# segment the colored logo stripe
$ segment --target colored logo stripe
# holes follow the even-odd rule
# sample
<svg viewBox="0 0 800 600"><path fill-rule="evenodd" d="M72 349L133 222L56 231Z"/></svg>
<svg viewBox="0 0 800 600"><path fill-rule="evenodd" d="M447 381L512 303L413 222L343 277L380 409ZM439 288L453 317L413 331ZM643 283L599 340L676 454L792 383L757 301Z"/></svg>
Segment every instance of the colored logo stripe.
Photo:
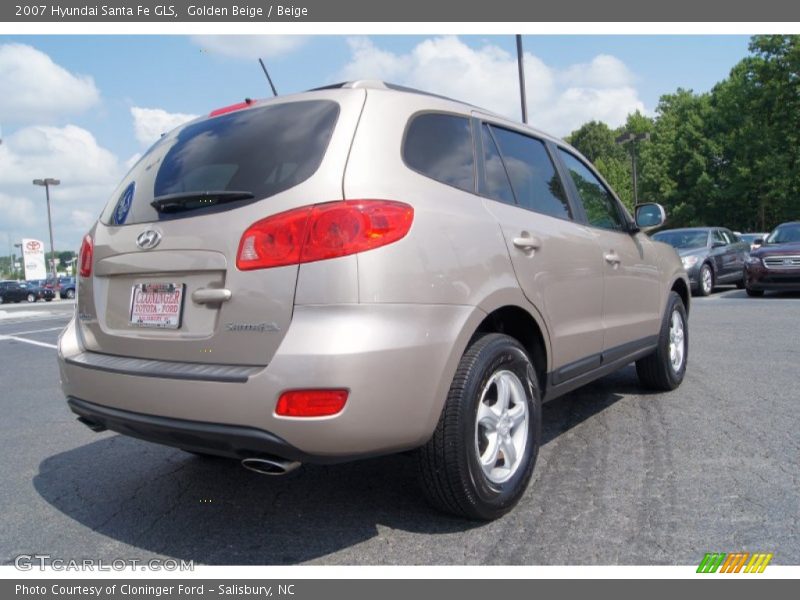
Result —
<svg viewBox="0 0 800 600"><path fill-rule="evenodd" d="M762 553L760 554L754 554L744 571L746 573L763 573L773 556L770 552L769 554Z"/></svg>
<svg viewBox="0 0 800 600"><path fill-rule="evenodd" d="M706 553L696 572L701 573L715 573L726 557L726 553Z"/></svg>
<svg viewBox="0 0 800 600"><path fill-rule="evenodd" d="M726 553L706 553L695 572L700 573L737 573L741 572L746 573L763 573L773 556L773 553L756 553L752 554L745 552L728 554Z"/></svg>

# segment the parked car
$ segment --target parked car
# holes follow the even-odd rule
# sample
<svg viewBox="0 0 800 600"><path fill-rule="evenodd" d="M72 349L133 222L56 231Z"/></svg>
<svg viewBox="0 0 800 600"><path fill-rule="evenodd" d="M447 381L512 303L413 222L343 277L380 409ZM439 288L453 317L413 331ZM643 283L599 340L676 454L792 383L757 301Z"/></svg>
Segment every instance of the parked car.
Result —
<svg viewBox="0 0 800 600"><path fill-rule="evenodd" d="M0 304L13 302L18 303L24 300L31 302L36 302L37 296L35 290L30 289L25 282L9 281L0 282Z"/></svg>
<svg viewBox="0 0 800 600"><path fill-rule="evenodd" d="M95 431L106 429L199 453L231 457L261 474L283 474L306 462L332 463L416 448L424 493L436 507L468 518L493 519L510 510L526 490L541 443L541 404L633 362L643 386L666 391L681 385L687 365L689 281L674 249L652 241L643 231L661 226L666 216L657 203L639 206L634 220L592 165L566 142L463 103L378 82L356 82L216 110L163 136L128 173L81 245L77 314L60 337L58 350L63 389L78 419Z"/></svg>
<svg viewBox="0 0 800 600"><path fill-rule="evenodd" d="M44 300L48 302L52 301L55 297L55 292L51 289L46 287L46 280L30 280L25 282L29 292L27 299L28 302L34 302L38 300Z"/></svg>
<svg viewBox="0 0 800 600"><path fill-rule="evenodd" d="M0 304L6 304L10 302L20 302L27 299L28 295L28 290L22 282L6 280L8 281L0 281Z"/></svg>
<svg viewBox="0 0 800 600"><path fill-rule="evenodd" d="M763 240L770 234L767 233L744 233L739 236L742 240L750 245L750 251L754 250L758 248L763 244Z"/></svg>
<svg viewBox="0 0 800 600"><path fill-rule="evenodd" d="M674 247L678 252L689 277L693 293L705 296L710 294L718 284L733 284L743 288L743 268L745 260L749 253L749 244L738 239L730 230L719 227L694 227L696 228L674 229L661 231L653 235L653 239L667 243Z"/></svg>
<svg viewBox="0 0 800 600"><path fill-rule="evenodd" d="M72 299L75 297L76 287L76 281L75 277L59 277L59 283L58 287L60 296L62 298Z"/></svg>
<svg viewBox="0 0 800 600"><path fill-rule="evenodd" d="M763 296L764 292L769 290L792 291L800 291L800 221L784 223L780 225L764 240L764 244L758 249L752 252L745 264L744 274L746 292L750 297Z"/></svg>

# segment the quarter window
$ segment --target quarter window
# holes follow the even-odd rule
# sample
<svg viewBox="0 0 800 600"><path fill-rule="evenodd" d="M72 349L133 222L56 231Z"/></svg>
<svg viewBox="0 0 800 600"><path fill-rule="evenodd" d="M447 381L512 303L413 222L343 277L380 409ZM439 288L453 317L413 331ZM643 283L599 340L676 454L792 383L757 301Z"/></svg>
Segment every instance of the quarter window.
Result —
<svg viewBox="0 0 800 600"><path fill-rule="evenodd" d="M490 198L509 204L515 204L514 194L504 165L488 125L483 124L481 129L484 158L484 168L485 176L482 185L481 193Z"/></svg>
<svg viewBox="0 0 800 600"><path fill-rule="evenodd" d="M414 118L409 126L403 148L403 157L407 165L412 169L435 180L469 192L474 192L475 166L471 129L469 119L465 117L438 113L425 113Z"/></svg>
<svg viewBox="0 0 800 600"><path fill-rule="evenodd" d="M625 224L620 214L616 201L602 183L584 163L568 152L561 149L559 151L575 185L586 213L589 224L595 227L621 231L625 230Z"/></svg>

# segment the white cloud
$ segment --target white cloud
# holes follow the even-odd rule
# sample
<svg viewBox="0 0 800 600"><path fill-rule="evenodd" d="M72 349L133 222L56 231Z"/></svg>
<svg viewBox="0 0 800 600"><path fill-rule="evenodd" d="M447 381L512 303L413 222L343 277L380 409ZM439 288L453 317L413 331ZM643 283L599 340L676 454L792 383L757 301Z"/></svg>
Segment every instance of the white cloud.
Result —
<svg viewBox="0 0 800 600"><path fill-rule="evenodd" d="M170 113L162 109L158 108L131 107L130 111L134 121L134 130L136 139L143 145L148 146L158 140L162 135L183 124L196 118L197 115L182 113Z"/></svg>
<svg viewBox="0 0 800 600"><path fill-rule="evenodd" d="M46 122L57 116L82 112L98 103L100 95L91 77L83 75L75 75L56 63L46 54L28 45L12 43L0 45L0 87L3 91L0 95L0 115L5 122Z"/></svg>
<svg viewBox="0 0 800 600"><path fill-rule="evenodd" d="M626 87L631 86L635 77L622 61L613 56L601 54L596 56L588 63L575 64L567 68L560 76L560 80L568 86L589 86L600 89Z"/></svg>
<svg viewBox="0 0 800 600"><path fill-rule="evenodd" d="M197 35L192 37L192 41L200 47L202 51L229 57L251 60L273 58L290 53L304 45L308 38L300 35Z"/></svg>
<svg viewBox="0 0 800 600"><path fill-rule="evenodd" d="M34 213L35 209L32 201L25 197L13 196L0 192L0 213L4 222L8 225L30 226L36 224L36 219Z"/></svg>
<svg viewBox="0 0 800 600"><path fill-rule="evenodd" d="M90 132L74 125L68 125L64 127L40 126L30 126L17 131L6 139L0 149L0 180L7 184L30 184L33 178L56 177L71 185L82 184L93 184L112 181L119 176L119 165L116 157L108 150L100 146Z"/></svg>
<svg viewBox="0 0 800 600"><path fill-rule="evenodd" d="M196 115L181 113L170 113L162 109L158 108L131 107L130 111L134 121L134 130L136 139L143 145L148 146L158 140L162 134L169 132L176 127L196 118Z"/></svg>
<svg viewBox="0 0 800 600"><path fill-rule="evenodd" d="M369 38L353 38L349 40L351 60L337 75L336 79L381 79L451 97L477 105L514 119L519 119L519 94L516 56L495 45L485 44L478 48L472 48L454 35L424 40L406 54L398 54L379 48ZM587 121L596 119L615 127L623 123L628 113L638 110L645 112L645 108L633 86L634 77L625 64L613 56L599 55L589 62L559 70L549 66L533 54L525 53L524 57L529 119L532 125L563 137Z"/></svg>
<svg viewBox="0 0 800 600"><path fill-rule="evenodd" d="M15 240L25 236L46 240L48 235L44 189L31 185L34 178L51 177L61 179L61 184L51 189L51 208L56 249L76 249L82 236L91 226L123 174L123 167L113 153L101 146L90 132L74 125L62 127L32 126L22 128L6 138L0 146L0 178L3 190L0 194L0 228Z"/></svg>

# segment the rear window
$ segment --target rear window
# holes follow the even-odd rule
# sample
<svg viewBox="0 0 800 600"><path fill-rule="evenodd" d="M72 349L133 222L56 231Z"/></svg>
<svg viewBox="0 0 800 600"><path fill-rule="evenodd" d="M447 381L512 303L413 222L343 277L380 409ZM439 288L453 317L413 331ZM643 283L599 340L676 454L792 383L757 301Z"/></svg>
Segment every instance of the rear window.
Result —
<svg viewBox="0 0 800 600"><path fill-rule="evenodd" d="M312 176L318 168L330 141L339 113L339 105L326 99L273 105L237 111L191 124L157 142L137 163L119 186L101 217L103 224L123 225L186 217L233 208L272 196L297 185ZM155 200L166 197L201 195L207 192L211 194L208 198L186 201L180 210L159 211L150 204ZM230 192L243 192L240 198Z"/></svg>
<svg viewBox="0 0 800 600"><path fill-rule="evenodd" d="M419 173L442 183L470 192L474 192L475 165L471 129L469 119L461 116L437 113L426 113L416 116L411 122L407 131L403 147L403 158L408 166Z"/></svg>

